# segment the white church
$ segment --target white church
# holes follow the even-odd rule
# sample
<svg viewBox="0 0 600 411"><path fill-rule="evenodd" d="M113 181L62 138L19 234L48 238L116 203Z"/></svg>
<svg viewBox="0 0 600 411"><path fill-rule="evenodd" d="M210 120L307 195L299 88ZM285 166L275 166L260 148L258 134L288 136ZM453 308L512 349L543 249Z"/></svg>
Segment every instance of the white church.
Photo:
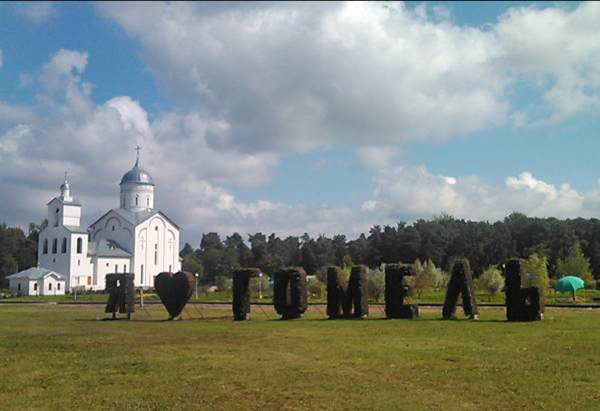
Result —
<svg viewBox="0 0 600 411"><path fill-rule="evenodd" d="M39 234L38 257L39 266L51 270L64 276L67 290L71 290L75 287L83 287L94 290L104 290L106 273L135 273L135 287L152 287L157 274L164 271L175 272L181 270L181 261L179 255L179 227L162 212L155 208L154 199L155 186L151 175L139 166L139 148L135 166L123 175L120 184L120 207L109 210L87 228L81 227L82 206L74 200L66 176L64 183L60 187L60 196L54 198L47 204L48 220L48 227Z"/></svg>

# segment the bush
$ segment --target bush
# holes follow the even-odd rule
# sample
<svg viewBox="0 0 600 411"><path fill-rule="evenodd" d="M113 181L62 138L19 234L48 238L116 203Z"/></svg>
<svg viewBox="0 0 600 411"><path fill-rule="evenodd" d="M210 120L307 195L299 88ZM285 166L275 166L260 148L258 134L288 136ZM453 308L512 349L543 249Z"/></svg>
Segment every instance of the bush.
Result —
<svg viewBox="0 0 600 411"><path fill-rule="evenodd" d="M326 289L325 283L321 282L319 278L312 278L308 280L307 289L308 287L308 293L313 297L321 298L325 293L325 287Z"/></svg>
<svg viewBox="0 0 600 411"><path fill-rule="evenodd" d="M482 289L486 291L493 296L503 289L505 283L504 279L500 270L493 266L487 268L479 278L477 282L478 286Z"/></svg>
<svg viewBox="0 0 600 411"><path fill-rule="evenodd" d="M233 281L232 279L225 276L216 276L215 279L215 285L218 287L219 291L229 291L231 290L233 285Z"/></svg>
<svg viewBox="0 0 600 411"><path fill-rule="evenodd" d="M368 293L370 297L376 301L379 301L380 297L381 297L385 290L385 274L378 269L373 269L369 271L368 280Z"/></svg>

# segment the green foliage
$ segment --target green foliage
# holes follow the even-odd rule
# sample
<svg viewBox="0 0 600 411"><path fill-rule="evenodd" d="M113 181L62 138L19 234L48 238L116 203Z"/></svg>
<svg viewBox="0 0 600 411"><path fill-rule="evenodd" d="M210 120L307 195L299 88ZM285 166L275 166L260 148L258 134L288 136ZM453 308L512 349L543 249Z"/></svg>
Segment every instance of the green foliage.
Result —
<svg viewBox="0 0 600 411"><path fill-rule="evenodd" d="M583 254L580 243L576 242L571 248L565 260L559 259L557 267L557 273L560 277L570 275L578 276L584 280L586 288L595 288L595 282L593 276L591 275L590 264L589 260Z"/></svg>
<svg viewBox="0 0 600 411"><path fill-rule="evenodd" d="M325 297L326 293L326 284L322 282L319 278L310 278L308 281L307 285L307 289L310 296L318 298L322 298Z"/></svg>
<svg viewBox="0 0 600 411"><path fill-rule="evenodd" d="M490 266L492 267L488 267L478 279L477 284L481 289L486 291L493 296L500 292L504 286L505 281L500 270L494 266Z"/></svg>
<svg viewBox="0 0 600 411"><path fill-rule="evenodd" d="M417 259L413 264L412 268L415 274L414 277L414 287L419 297L422 292L435 288L445 280L441 270L430 260L428 260L424 263Z"/></svg>
<svg viewBox="0 0 600 411"><path fill-rule="evenodd" d="M378 269L370 269L368 275L368 293L371 298L376 301L379 301L383 294L385 290L385 273Z"/></svg>
<svg viewBox="0 0 600 411"><path fill-rule="evenodd" d="M218 287L219 291L230 291L232 288L233 282L232 278L231 278L224 276L216 276L215 279L215 285Z"/></svg>
<svg viewBox="0 0 600 411"><path fill-rule="evenodd" d="M534 253L523 262L522 271L524 274L521 279L522 287L530 287L537 286L543 294L548 288L549 280L547 266L547 258Z"/></svg>

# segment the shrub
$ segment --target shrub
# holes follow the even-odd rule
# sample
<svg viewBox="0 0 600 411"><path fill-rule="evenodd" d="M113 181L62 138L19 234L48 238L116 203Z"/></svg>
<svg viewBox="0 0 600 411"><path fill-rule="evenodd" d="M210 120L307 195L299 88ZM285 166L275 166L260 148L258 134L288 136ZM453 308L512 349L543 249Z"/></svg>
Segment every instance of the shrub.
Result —
<svg viewBox="0 0 600 411"><path fill-rule="evenodd" d="M325 291L326 285L321 282L319 278L311 278L308 282L307 286L309 294L314 297L321 298L323 295Z"/></svg>
<svg viewBox="0 0 600 411"><path fill-rule="evenodd" d="M376 301L378 301L384 292L385 288L385 274L378 269L370 270L368 278L368 295Z"/></svg>
<svg viewBox="0 0 600 411"><path fill-rule="evenodd" d="M479 278L477 282L479 287L487 292L493 296L503 289L505 283L504 279L500 270L494 266L492 266L487 268Z"/></svg>

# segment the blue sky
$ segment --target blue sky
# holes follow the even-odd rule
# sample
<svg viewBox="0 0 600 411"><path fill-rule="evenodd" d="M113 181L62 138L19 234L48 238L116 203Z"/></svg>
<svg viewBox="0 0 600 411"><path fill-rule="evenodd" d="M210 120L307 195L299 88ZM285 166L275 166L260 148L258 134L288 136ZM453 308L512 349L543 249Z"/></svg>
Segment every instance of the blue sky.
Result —
<svg viewBox="0 0 600 411"><path fill-rule="evenodd" d="M0 188L15 195L0 199L0 211L7 224L22 224L44 218L44 205L57 191L63 170L69 170L76 194L84 204L84 219L92 220L107 208L116 206L119 178L132 164L135 144L143 145L142 161L157 181L158 205L184 228L184 240L197 243L202 232L274 232L283 235L344 233L352 237L376 224L393 224L398 220L411 221L446 212L461 218L494 221L515 210L536 216L587 217L600 215L600 189L596 161L600 98L600 37L597 30L600 7L593 3L472 2L412 3L267 3L0 3Z"/></svg>

